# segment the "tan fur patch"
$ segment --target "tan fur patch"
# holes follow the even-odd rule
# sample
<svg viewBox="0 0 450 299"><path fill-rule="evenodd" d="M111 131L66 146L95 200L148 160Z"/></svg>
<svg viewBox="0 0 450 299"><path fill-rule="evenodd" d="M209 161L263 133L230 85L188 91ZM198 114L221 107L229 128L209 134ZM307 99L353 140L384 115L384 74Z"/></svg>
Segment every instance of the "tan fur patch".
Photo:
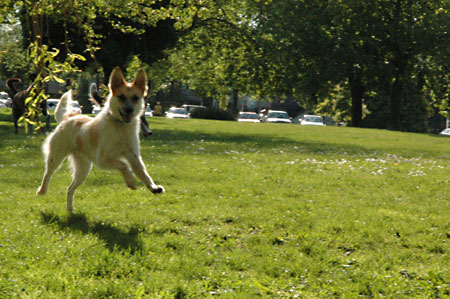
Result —
<svg viewBox="0 0 450 299"><path fill-rule="evenodd" d="M89 134L88 139L89 137L89 142L93 148L98 147L99 135L100 135L99 122L96 118L89 130Z"/></svg>
<svg viewBox="0 0 450 299"><path fill-rule="evenodd" d="M80 117L73 119L74 125L78 130L84 125L93 119L87 116L81 115ZM78 148L81 152L85 152L86 150L85 146L82 139L81 135L78 135L75 139L75 143ZM80 114L76 114L74 115L78 115Z"/></svg>
<svg viewBox="0 0 450 299"><path fill-rule="evenodd" d="M78 115L80 115L80 113L76 112L71 112L69 113L64 115L63 119L66 120L70 118L71 117Z"/></svg>
<svg viewBox="0 0 450 299"><path fill-rule="evenodd" d="M112 95L116 97L120 97L120 96L124 95L129 98L133 96L138 96L136 97L140 98L144 97L144 92L146 91L141 89L137 86L131 85L130 84L126 84L119 87L114 90L113 89Z"/></svg>
<svg viewBox="0 0 450 299"><path fill-rule="evenodd" d="M121 95L125 94L127 90L127 86L124 84L120 86L115 88L116 89L112 89L112 95L116 97L120 97Z"/></svg>
<svg viewBox="0 0 450 299"><path fill-rule="evenodd" d="M87 116L83 116L75 119L74 120L74 121L77 126L81 126L86 123L90 121L91 120L93 119ZM77 113L76 113L72 116L81 115Z"/></svg>

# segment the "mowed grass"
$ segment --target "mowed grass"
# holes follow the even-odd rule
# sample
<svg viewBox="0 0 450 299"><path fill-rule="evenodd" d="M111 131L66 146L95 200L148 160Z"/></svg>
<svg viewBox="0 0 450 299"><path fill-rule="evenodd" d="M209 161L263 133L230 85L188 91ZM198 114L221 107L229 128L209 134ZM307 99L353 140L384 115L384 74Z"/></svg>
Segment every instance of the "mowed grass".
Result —
<svg viewBox="0 0 450 299"><path fill-rule="evenodd" d="M316 128L277 124L246 124L220 121L149 119L154 136L142 140L142 155L148 170L156 182L166 187L166 194L153 195L140 183L137 191L127 189L119 173L94 168L85 184L79 188L75 196L73 216L65 212L65 192L72 179L66 163L55 175L48 195L41 197L34 195L45 169L40 148L45 136L36 136L14 135L8 108L0 111L0 297L41 298L346 298L366 297L409 298L450 298L450 138L376 130L335 127Z"/></svg>

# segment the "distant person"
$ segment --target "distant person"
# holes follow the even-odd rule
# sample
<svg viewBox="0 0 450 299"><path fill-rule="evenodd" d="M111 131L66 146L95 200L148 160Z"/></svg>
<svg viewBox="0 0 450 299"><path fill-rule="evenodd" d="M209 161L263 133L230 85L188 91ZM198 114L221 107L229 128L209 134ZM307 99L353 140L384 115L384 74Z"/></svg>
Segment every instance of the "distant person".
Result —
<svg viewBox="0 0 450 299"><path fill-rule="evenodd" d="M162 116L163 112L162 114L162 107L160 103L161 102L157 102L157 104L154 109L153 115L156 116Z"/></svg>
<svg viewBox="0 0 450 299"><path fill-rule="evenodd" d="M140 116L141 124L141 129L143 133L144 138L149 136L152 135L152 131L150 130L148 121L147 121L145 113L142 113L141 118ZM144 112L146 109L147 105L147 101L145 101Z"/></svg>

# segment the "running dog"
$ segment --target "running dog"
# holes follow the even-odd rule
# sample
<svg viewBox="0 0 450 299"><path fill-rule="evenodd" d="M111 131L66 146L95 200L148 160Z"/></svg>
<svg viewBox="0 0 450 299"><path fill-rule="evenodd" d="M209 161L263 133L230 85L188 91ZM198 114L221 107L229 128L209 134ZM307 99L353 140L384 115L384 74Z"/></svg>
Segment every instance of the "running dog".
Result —
<svg viewBox="0 0 450 299"><path fill-rule="evenodd" d="M72 213L73 207L73 200L75 191L86 179L94 163L101 169L115 169L120 171L128 187L133 190L137 188L133 173L139 178L152 193L160 193L165 192L163 187L155 184L147 172L140 153L139 128L140 122L139 118L143 111L144 104L143 99L147 93L147 76L143 69L139 71L132 83L127 83L120 68L116 67L112 72L109 81L109 93L104 107L98 115L94 118L72 112L70 103L72 96L72 91L65 92L55 110L55 118L58 124L54 132L47 137L43 146L46 165L44 176L41 184L37 191L37 195L43 195L47 193L50 181L53 174L60 166L64 159L69 156L73 170L73 180L67 191L67 210Z"/></svg>
<svg viewBox="0 0 450 299"><path fill-rule="evenodd" d="M29 96L33 87L32 83L27 89L20 91L19 92L15 86L16 83L20 83L23 81L18 78L11 78L6 81L6 84L10 90L9 94L12 100L12 113L14 125L15 133L18 134L18 121L22 115L26 112L28 106L25 102ZM48 131L50 127L50 116L47 111L47 105L46 101L42 101L40 105L40 109L42 113L46 118L46 124L45 129ZM31 125L29 125L29 132L31 132Z"/></svg>

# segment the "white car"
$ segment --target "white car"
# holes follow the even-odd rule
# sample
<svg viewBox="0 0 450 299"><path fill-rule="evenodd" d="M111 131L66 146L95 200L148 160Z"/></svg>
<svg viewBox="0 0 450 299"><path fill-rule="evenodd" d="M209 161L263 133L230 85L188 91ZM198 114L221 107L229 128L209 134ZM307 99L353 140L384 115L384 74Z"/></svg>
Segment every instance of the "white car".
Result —
<svg viewBox="0 0 450 299"><path fill-rule="evenodd" d="M60 100L58 99L47 99L47 109L50 110L55 110ZM72 107L72 111L81 114L82 112L80 104L76 101L72 101L71 103Z"/></svg>
<svg viewBox="0 0 450 299"><path fill-rule="evenodd" d="M239 112L237 119L238 122L247 122L260 123L259 115L254 112Z"/></svg>
<svg viewBox="0 0 450 299"><path fill-rule="evenodd" d="M180 118L185 119L189 118L189 115L186 109L183 108L171 107L167 113L166 111L166 117L169 118Z"/></svg>
<svg viewBox="0 0 450 299"><path fill-rule="evenodd" d="M9 99L9 96L7 92L0 92L0 99L6 100Z"/></svg>
<svg viewBox="0 0 450 299"><path fill-rule="evenodd" d="M94 114L98 114L101 110L103 108L96 105L93 105L92 108L92 112L90 113Z"/></svg>
<svg viewBox="0 0 450 299"><path fill-rule="evenodd" d="M150 106L147 106L144 113L146 117L153 117L153 111Z"/></svg>
<svg viewBox="0 0 450 299"><path fill-rule="evenodd" d="M72 111L80 114L82 113L82 110L80 105L78 101L72 101L71 103L72 107Z"/></svg>
<svg viewBox="0 0 450 299"><path fill-rule="evenodd" d="M50 110L55 110L55 109L57 106L59 102L59 99L53 99L49 98L51 99L47 99L47 109Z"/></svg>
<svg viewBox="0 0 450 299"><path fill-rule="evenodd" d="M206 107L198 105L191 105L185 104L181 106L183 107L182 108L186 109L188 112L189 113L193 112L191 111L198 108L202 109L206 109Z"/></svg>
<svg viewBox="0 0 450 299"><path fill-rule="evenodd" d="M12 101L8 94L9 93L4 92L0 92L0 107L11 107L12 103Z"/></svg>
<svg viewBox="0 0 450 299"><path fill-rule="evenodd" d="M300 123L301 125L320 126L325 126L323 119L321 116L313 115L304 115L304 116Z"/></svg>
<svg viewBox="0 0 450 299"><path fill-rule="evenodd" d="M292 122L287 112L283 111L270 110L263 116L263 120L264 122L273 123L292 123Z"/></svg>
<svg viewBox="0 0 450 299"><path fill-rule="evenodd" d="M448 129L445 129L438 134L441 136L450 136L450 128L446 128Z"/></svg>

